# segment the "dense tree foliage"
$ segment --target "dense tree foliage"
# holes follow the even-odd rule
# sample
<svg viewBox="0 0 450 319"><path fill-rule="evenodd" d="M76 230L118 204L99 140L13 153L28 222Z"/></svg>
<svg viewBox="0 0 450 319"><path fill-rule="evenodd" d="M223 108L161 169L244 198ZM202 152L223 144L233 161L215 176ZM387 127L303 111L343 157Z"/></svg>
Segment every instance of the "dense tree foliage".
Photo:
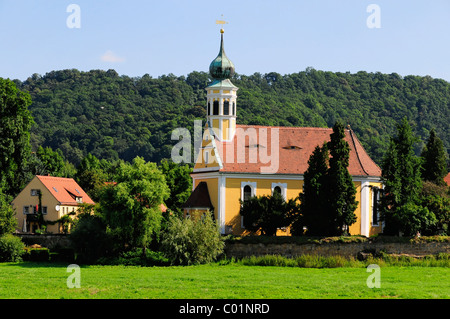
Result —
<svg viewBox="0 0 450 319"><path fill-rule="evenodd" d="M307 227L307 234L315 236L325 234L330 227L327 221L327 212L325 190L327 173L328 169L329 155L327 143L324 143L322 147L317 146L311 155L308 161L308 168L304 175L303 191L299 194L300 206L299 204L300 213L294 221L290 231L296 235L303 235L303 227Z"/></svg>
<svg viewBox="0 0 450 319"><path fill-rule="evenodd" d="M348 232L348 227L356 222L356 216L354 212L358 204L356 200L356 189L351 175L348 170L350 152L350 148L348 144L345 140L345 133L343 123L337 122L333 127L333 132L330 137L327 147L330 153L329 168L326 177L326 191L325 189L328 216L327 220L331 221L331 227L329 231L329 235L341 235Z"/></svg>
<svg viewBox="0 0 450 319"><path fill-rule="evenodd" d="M193 72L188 75L178 77L171 74L153 78L147 74L136 78L118 75L114 70L81 72L77 70L51 71L43 76L35 74L23 82L15 81L20 89L29 91L33 102L30 109L37 124L32 128L31 139L34 148L50 146L53 150L60 149L67 160L77 166L89 152L100 159L116 160L120 158L129 161L138 155L149 161L158 162L164 158L170 158L170 151L175 142L170 140L172 129L179 127L188 128L193 134L193 119L205 120L206 93L204 89L211 80L207 72ZM388 74L359 72L355 74L326 72L309 68L302 72L283 75L276 73L245 75L236 74L232 80L239 88L238 95L237 122L243 124L331 127L338 120L350 125L373 159L380 164L389 143L389 139L395 132L397 122L405 116L413 124L414 132L422 141L414 151L419 153L432 128L442 140L446 150L450 149L448 118L450 118L450 83L429 77L409 76L402 77L397 74Z"/></svg>
<svg viewBox="0 0 450 319"><path fill-rule="evenodd" d="M18 89L15 83L10 80L0 79L0 186L5 194L14 195L18 193L24 185L24 178L25 172L24 168L27 164L31 149L30 144L30 135L29 130L33 123L33 119L28 107L31 103L30 95L28 93Z"/></svg>
<svg viewBox="0 0 450 319"><path fill-rule="evenodd" d="M444 149L442 141L436 134L434 129L432 129L429 137L426 144L423 149L421 154L422 160L422 178L423 180L432 182L439 185L445 185L444 178L447 174L447 155Z"/></svg>
<svg viewBox="0 0 450 319"><path fill-rule="evenodd" d="M392 139L388 150L383 160L382 169L382 180L384 184L384 194L381 198L380 207L385 226L383 232L387 234L396 234L403 233L407 235L413 235L418 231L422 232L428 229L436 223L435 215L426 208L420 204L420 194L422 189L421 170L421 159L415 155L413 150L416 139L412 132L411 127L405 117L397 126L397 133Z"/></svg>
<svg viewBox="0 0 450 319"><path fill-rule="evenodd" d="M240 215L243 216L244 226L248 231L253 232L260 231L262 235L275 236L278 228L285 228L290 226L295 216L298 215L298 207L295 199L290 199L286 201L280 193L275 192L271 195L254 196L245 201L240 200L241 204Z"/></svg>

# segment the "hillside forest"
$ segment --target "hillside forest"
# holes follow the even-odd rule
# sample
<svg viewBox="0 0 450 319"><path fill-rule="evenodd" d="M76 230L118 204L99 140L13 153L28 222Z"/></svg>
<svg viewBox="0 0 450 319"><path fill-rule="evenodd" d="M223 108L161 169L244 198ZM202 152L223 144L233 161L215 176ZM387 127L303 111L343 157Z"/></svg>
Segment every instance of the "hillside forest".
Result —
<svg viewBox="0 0 450 319"><path fill-rule="evenodd" d="M24 81L14 80L18 90L30 92L32 103L29 108L35 123L31 129L31 146L35 153L40 146L57 151L76 168L88 153L102 160L113 161L120 159L131 162L137 155L148 161L159 163L162 159L170 157L172 147L179 141L171 141L171 132L178 127L188 128L193 135L194 120L206 120L206 87L211 81L208 73L195 71L185 76L165 75L155 78L147 74L140 77L121 76L114 70L94 70L84 72L73 69L48 72L44 75L34 74ZM419 140L415 145L416 155L420 153L432 129L443 142L445 151L450 152L449 120L450 116L450 84L444 80L421 76L359 72L354 74L322 71L307 67L305 71L283 75L276 73L245 75L235 74L232 82L238 87L237 120L239 124L290 126L332 127L338 119L351 127L371 157L380 164L399 121L406 117Z"/></svg>

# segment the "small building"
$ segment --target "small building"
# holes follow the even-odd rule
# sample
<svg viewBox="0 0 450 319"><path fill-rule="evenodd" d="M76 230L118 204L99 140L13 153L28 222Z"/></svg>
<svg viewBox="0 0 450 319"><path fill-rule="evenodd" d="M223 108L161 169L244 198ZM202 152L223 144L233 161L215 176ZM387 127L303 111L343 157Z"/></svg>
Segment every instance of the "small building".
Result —
<svg viewBox="0 0 450 319"><path fill-rule="evenodd" d="M38 213L40 204L43 218L46 221L54 222L58 220L62 217L78 210L80 203L96 204L77 183L74 179L57 177L36 175L18 195L11 203L16 212L16 216L18 223L16 231L20 233L33 233L39 228L39 218ZM63 225L59 221L57 224L49 223L47 227L46 231L52 233L63 233Z"/></svg>

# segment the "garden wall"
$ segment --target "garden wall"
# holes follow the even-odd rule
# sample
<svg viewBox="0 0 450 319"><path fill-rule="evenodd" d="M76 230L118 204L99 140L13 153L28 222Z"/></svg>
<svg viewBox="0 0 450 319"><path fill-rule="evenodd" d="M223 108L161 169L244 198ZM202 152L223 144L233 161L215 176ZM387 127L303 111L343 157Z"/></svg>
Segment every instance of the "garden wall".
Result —
<svg viewBox="0 0 450 319"><path fill-rule="evenodd" d="M365 241L367 242L338 243L340 242L326 243L254 243L250 243L228 242L225 247L225 253L227 257L241 258L250 256L279 255L286 257L294 257L307 254L311 255L330 256L339 255L345 257L352 257L357 258L359 254L366 252L375 254L382 251L388 254L396 254L418 256L434 255L440 253L450 253L450 242L426 242L394 243Z"/></svg>
<svg viewBox="0 0 450 319"><path fill-rule="evenodd" d="M40 245L40 246L48 248L51 250L57 248L70 248L70 242L68 236L63 234L48 234L44 235L22 234L16 234L16 236L20 237L26 246L30 246L36 244Z"/></svg>

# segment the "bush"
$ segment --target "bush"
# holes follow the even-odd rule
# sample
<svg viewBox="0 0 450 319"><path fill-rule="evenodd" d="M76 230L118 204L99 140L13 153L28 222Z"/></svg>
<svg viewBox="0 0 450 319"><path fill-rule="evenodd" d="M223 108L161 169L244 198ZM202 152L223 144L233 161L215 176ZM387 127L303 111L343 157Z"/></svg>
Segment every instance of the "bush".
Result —
<svg viewBox="0 0 450 319"><path fill-rule="evenodd" d="M7 234L0 237L0 262L14 262L21 261L21 256L23 255L25 246L21 239L11 234Z"/></svg>
<svg viewBox="0 0 450 319"><path fill-rule="evenodd" d="M49 249L44 247L38 248L27 247L24 249L25 253L22 258L26 261L40 262L44 262L49 261L50 257L50 253Z"/></svg>
<svg viewBox="0 0 450 319"><path fill-rule="evenodd" d="M121 253L119 257L103 257L98 260L98 263L104 265L113 265L136 266L165 266L169 265L169 260L164 257L163 253L149 250L146 250L145 255L142 248L137 248L131 251Z"/></svg>
<svg viewBox="0 0 450 319"><path fill-rule="evenodd" d="M180 219L176 217L172 217L169 221L168 227L161 243L161 250L168 259L170 260L171 264L187 265L209 263L214 261L219 255L223 253L224 245L224 241L221 236L217 225L213 218L211 212L198 218Z"/></svg>

